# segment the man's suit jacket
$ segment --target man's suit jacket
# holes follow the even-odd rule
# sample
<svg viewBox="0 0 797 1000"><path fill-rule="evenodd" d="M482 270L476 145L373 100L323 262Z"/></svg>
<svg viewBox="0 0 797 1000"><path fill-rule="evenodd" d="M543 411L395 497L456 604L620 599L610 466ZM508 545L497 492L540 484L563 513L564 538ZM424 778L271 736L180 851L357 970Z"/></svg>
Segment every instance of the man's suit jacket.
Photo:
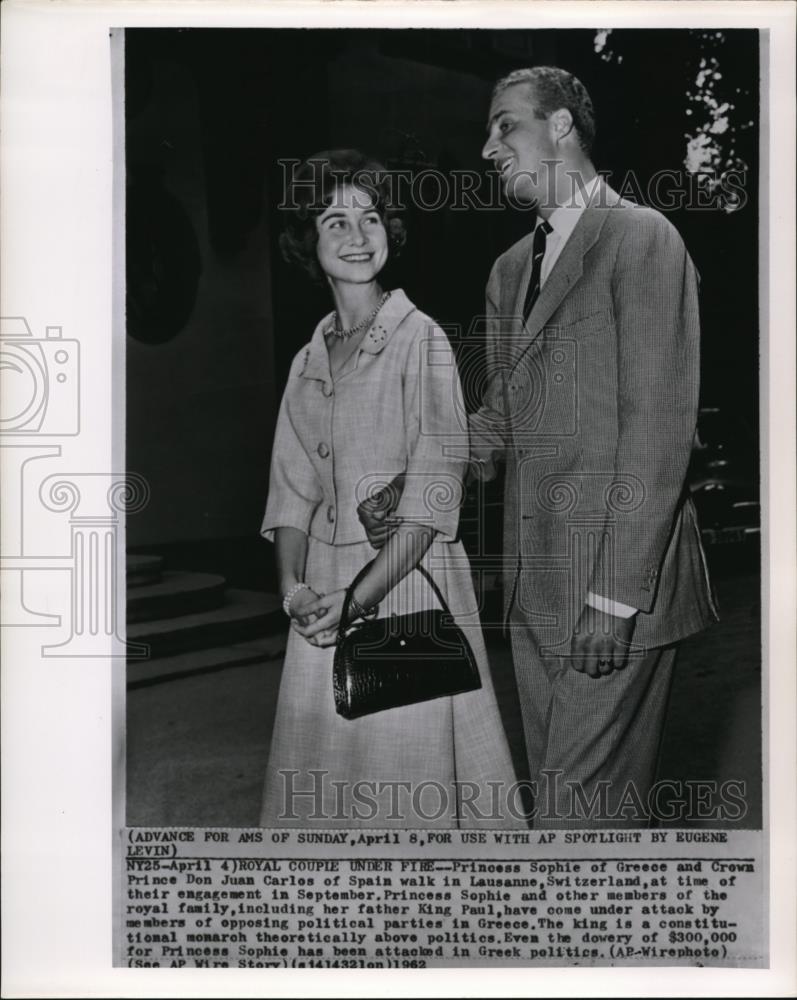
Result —
<svg viewBox="0 0 797 1000"><path fill-rule="evenodd" d="M505 615L514 603L545 649L564 652L588 591L639 608L633 642L648 648L673 643L716 619L695 513L684 483L697 420L699 380L699 322L696 271L676 230L660 213L625 201L601 182L556 262L524 327L521 310L531 270L531 233L497 259L487 286L487 366L490 383L481 409L470 419L472 456L487 461L500 447L506 455L504 550Z"/></svg>

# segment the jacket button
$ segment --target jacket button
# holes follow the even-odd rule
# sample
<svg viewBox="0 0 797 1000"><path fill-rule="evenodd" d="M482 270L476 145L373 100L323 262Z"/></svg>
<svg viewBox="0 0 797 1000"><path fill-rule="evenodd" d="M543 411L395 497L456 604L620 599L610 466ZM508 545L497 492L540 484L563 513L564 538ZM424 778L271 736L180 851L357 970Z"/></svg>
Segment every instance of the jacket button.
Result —
<svg viewBox="0 0 797 1000"><path fill-rule="evenodd" d="M323 395L328 398L334 394L334 390L333 386L326 383L322 381L321 386Z"/></svg>
<svg viewBox="0 0 797 1000"><path fill-rule="evenodd" d="M335 519L335 510L333 505L329 505L327 509L327 518L330 523L334 523Z"/></svg>
<svg viewBox="0 0 797 1000"><path fill-rule="evenodd" d="M323 459L327 458L330 453L328 446L324 442L320 442L317 448L317 452L319 456Z"/></svg>

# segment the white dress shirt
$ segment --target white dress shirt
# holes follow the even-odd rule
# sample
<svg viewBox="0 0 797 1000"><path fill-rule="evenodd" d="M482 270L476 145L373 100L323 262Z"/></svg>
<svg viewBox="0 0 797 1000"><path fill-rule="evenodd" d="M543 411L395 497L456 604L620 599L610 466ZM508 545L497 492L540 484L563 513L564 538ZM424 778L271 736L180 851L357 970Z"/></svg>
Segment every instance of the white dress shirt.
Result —
<svg viewBox="0 0 797 1000"><path fill-rule="evenodd" d="M581 216L594 194L601 178L597 175L582 188L576 187L568 204L557 208L547 220L553 231L547 235L545 254L542 260L540 286L542 288L551 272L555 263L565 246ZM638 609L624 603L606 598L589 591L586 597L587 604L600 611L624 618L628 618L637 613Z"/></svg>

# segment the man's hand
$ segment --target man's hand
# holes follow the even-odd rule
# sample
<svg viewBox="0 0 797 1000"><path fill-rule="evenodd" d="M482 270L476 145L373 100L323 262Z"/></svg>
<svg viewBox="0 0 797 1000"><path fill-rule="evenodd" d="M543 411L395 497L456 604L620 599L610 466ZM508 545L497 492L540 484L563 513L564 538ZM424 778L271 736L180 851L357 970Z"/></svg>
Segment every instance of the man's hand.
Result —
<svg viewBox="0 0 797 1000"><path fill-rule="evenodd" d="M383 489L366 498L357 508L358 518L365 528L369 543L376 549L382 548L392 535L400 524L400 520L391 516L397 507L403 490L405 477L403 473L397 476Z"/></svg>
<svg viewBox="0 0 797 1000"><path fill-rule="evenodd" d="M624 618L602 612L586 604L583 609L571 640L570 665L575 671L587 673L590 677L597 678L626 667L635 625L635 616Z"/></svg>

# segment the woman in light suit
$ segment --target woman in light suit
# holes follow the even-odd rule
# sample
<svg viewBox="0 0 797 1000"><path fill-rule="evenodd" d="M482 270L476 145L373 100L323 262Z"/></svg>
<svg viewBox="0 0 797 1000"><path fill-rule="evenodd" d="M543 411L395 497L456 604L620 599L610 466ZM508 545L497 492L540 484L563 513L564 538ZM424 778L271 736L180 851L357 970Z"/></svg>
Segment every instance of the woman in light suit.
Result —
<svg viewBox="0 0 797 1000"><path fill-rule="evenodd" d="M415 827L524 826L510 754L492 686L467 557L457 535L464 463L448 454L445 445L462 437L454 403L460 382L447 336L398 289L384 291L379 278L391 251L384 168L352 150L317 154L296 173L282 246L284 255L327 284L334 306L293 361L281 405L272 455L269 495L261 533L275 544L280 586L291 625L266 778L261 825ZM349 722L336 714L332 686L334 643L346 589L357 573L374 560L353 594L357 616L404 614L440 606L417 567L421 563L438 585L478 659L481 690L384 711ZM404 492L395 514L400 527L376 555L357 516L357 503L404 472Z"/></svg>

